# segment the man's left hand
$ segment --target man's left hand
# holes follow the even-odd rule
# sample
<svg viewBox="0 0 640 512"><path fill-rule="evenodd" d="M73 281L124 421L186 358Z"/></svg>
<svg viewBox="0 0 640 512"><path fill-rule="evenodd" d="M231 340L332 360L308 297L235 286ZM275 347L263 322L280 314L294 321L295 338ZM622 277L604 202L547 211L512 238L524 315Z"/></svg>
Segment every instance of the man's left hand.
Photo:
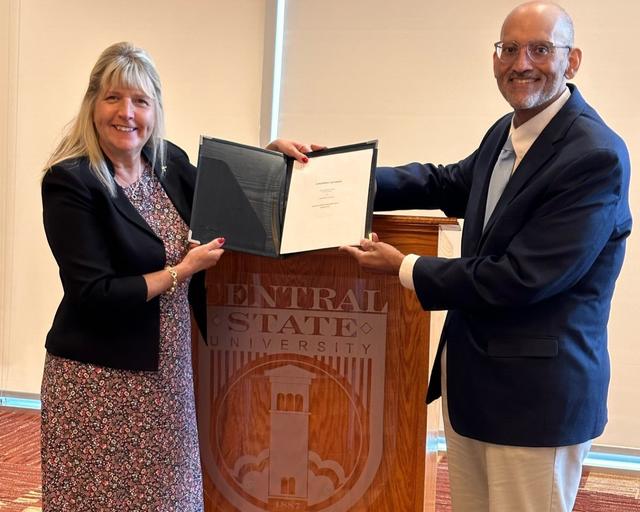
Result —
<svg viewBox="0 0 640 512"><path fill-rule="evenodd" d="M373 272L397 275L405 255L389 244L380 241L376 234L372 232L372 239L362 239L360 243L360 247L344 246L340 247L340 250L346 252L356 259L362 268Z"/></svg>

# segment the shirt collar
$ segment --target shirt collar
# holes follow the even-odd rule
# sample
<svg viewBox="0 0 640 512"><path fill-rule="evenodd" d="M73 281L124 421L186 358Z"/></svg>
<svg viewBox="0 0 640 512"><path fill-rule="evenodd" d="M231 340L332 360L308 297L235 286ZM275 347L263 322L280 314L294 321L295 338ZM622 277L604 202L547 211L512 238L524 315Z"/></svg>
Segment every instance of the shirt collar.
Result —
<svg viewBox="0 0 640 512"><path fill-rule="evenodd" d="M537 138L543 130L569 99L571 95L569 88L565 88L564 92L551 104L532 118L517 128L513 127L513 118L511 124L510 135L516 157L514 168L515 169L524 157Z"/></svg>

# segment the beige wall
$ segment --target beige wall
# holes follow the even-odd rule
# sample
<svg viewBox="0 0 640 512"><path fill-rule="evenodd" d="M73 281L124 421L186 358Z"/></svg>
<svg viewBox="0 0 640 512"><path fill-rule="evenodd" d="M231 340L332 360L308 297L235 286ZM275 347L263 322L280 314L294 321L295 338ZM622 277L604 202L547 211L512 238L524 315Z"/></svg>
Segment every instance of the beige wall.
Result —
<svg viewBox="0 0 640 512"><path fill-rule="evenodd" d="M204 133L256 144L259 140L265 7L269 0L189 0L87 2L82 0L5 0L0 3L0 311L0 389L37 394L44 354L42 343L61 293L55 267L42 233L38 182L40 168L78 106L89 71L101 49L118 40L129 40L148 49L157 62L164 84L169 138L183 146L195 160L199 134ZM289 0L280 134L330 144L380 138L380 163L389 164L415 160L449 162L469 154L476 146L491 121L509 109L496 90L490 67L492 44L498 38L500 22L515 1L499 0L481 4L471 0ZM576 81L586 98L627 141L633 161L640 151L639 108L635 99L640 70L630 57L640 6L627 0L566 0L564 4L577 22L577 42L586 55ZM640 299L640 244L636 235L630 239L627 260L616 293L610 325L612 368L610 423L600 443L640 447L640 416L636 412L640 397L640 351L636 348L634 332ZM638 180L632 182L632 206L636 219L640 219Z"/></svg>
<svg viewBox="0 0 640 512"><path fill-rule="evenodd" d="M296 0L288 3L283 92L280 134L330 145L379 138L379 163L398 164L410 161L454 162L474 151L490 124L509 109L496 88L492 72L492 43L498 40L502 19L518 1L502 0L480 3L469 0L404 0L396 3L385 0L322 0ZM626 0L567 0L561 2L575 19L577 44L584 50L584 61L575 81L585 97L627 142L633 162L640 153L640 108L636 100L640 69L628 54L635 45L636 21L640 15L640 4ZM640 399L640 352L637 348L635 323L640 307L640 237L634 236L629 240L626 264L619 280L609 326L612 372L610 395L610 423L599 443L640 448L640 416L636 410ZM640 220L640 199L639 180L633 180L631 201L635 218Z"/></svg>
<svg viewBox="0 0 640 512"><path fill-rule="evenodd" d="M8 91L8 76L9 38L9 23L10 17L9 10L10 2L2 2L0 6L0 129L0 191L7 188L7 139ZM7 359L5 353L7 346L2 342L5 323L4 316L5 310L4 306L5 300L4 294L5 288L5 282L4 255L6 248L6 211L4 205L5 201L0 192L0 363L4 363ZM2 369L0 369L0 375L2 375Z"/></svg>
<svg viewBox="0 0 640 512"><path fill-rule="evenodd" d="M18 1L8 0L0 4L0 194L0 390L4 382L3 377L15 363L9 357L10 349L8 324L10 315L9 306L9 287L11 272L11 241L13 229L14 207L14 197L13 186L15 171L15 123L16 111L15 107L16 89L15 77L17 26L15 22Z"/></svg>
<svg viewBox="0 0 640 512"><path fill-rule="evenodd" d="M0 164L0 209L4 208L2 219L0 253L1 287L0 389L38 394L44 356L43 343L61 294L55 263L47 246L42 227L39 188L40 170L61 135L63 126L76 114L92 66L102 50L113 42L128 40L147 49L154 58L163 81L168 138L181 145L195 162L200 134L210 134L254 144L258 144L262 79L264 14L267 3L263 0L196 0L130 1L88 2L84 0L3 0L0 4L1 44L0 62L3 72L0 76Z"/></svg>

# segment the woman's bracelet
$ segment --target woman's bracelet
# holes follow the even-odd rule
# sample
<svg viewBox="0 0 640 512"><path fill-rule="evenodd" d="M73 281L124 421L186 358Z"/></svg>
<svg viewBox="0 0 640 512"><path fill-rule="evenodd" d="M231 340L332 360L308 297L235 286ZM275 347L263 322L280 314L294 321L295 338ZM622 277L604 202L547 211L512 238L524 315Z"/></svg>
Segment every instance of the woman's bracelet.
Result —
<svg viewBox="0 0 640 512"><path fill-rule="evenodd" d="M170 288L168 289L166 293L172 294L176 291L178 284L178 276L177 272L174 267L168 266L166 266L165 269L170 275L172 279L172 283Z"/></svg>

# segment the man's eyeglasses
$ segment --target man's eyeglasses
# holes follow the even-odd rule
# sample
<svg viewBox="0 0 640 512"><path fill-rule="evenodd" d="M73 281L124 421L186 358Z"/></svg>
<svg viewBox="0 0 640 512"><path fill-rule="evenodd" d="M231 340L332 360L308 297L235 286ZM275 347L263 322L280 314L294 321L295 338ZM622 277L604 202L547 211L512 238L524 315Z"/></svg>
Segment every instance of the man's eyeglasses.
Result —
<svg viewBox="0 0 640 512"><path fill-rule="evenodd" d="M556 49L571 49L571 46L558 46L548 42L531 42L525 45L526 53L531 62L538 63L545 63L554 55ZM521 45L515 42L507 43L500 41L494 44L496 54L499 60L505 64L509 64L515 61L519 55L521 49Z"/></svg>

